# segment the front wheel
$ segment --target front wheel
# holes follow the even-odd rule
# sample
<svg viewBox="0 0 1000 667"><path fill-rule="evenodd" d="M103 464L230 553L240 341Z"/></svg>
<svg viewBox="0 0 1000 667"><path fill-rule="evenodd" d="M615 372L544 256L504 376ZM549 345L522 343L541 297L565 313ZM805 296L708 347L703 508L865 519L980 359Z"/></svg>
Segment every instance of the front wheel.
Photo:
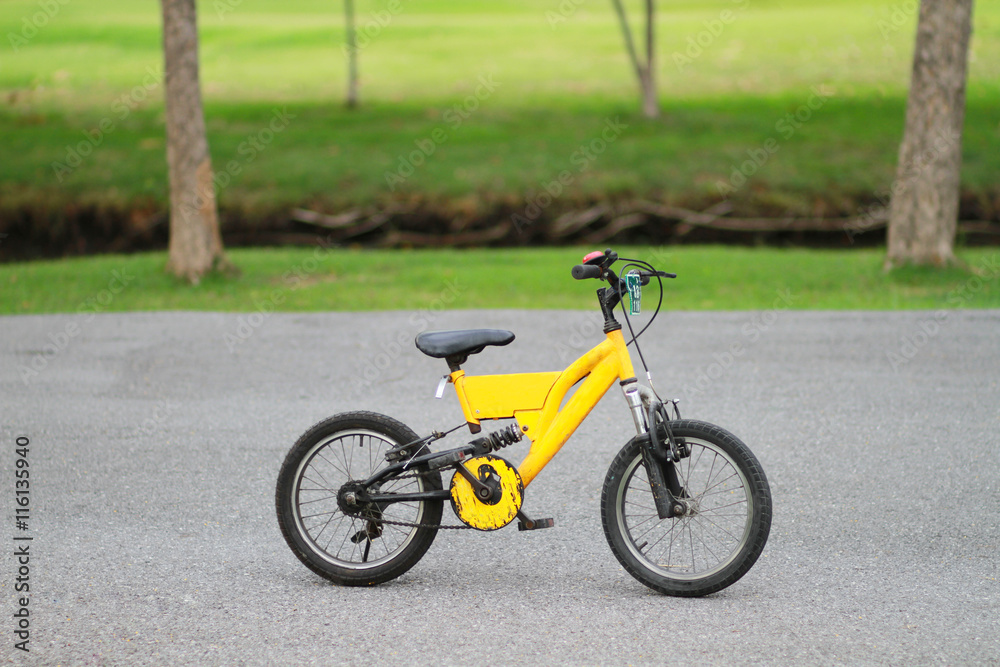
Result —
<svg viewBox="0 0 1000 667"><path fill-rule="evenodd" d="M442 516L442 500L422 500L372 504L346 515L338 499L349 482L358 483L387 465L384 455L391 448L418 439L412 430L394 419L372 412L351 412L334 416L317 424L303 435L288 453L279 473L276 489L276 511L281 531L293 553L315 573L341 585L374 585L398 577L416 564L433 542ZM437 491L442 489L440 472L427 471L384 479L375 490L383 494Z"/></svg>
<svg viewBox="0 0 1000 667"><path fill-rule="evenodd" d="M668 595L691 597L710 594L733 584L749 570L761 554L769 534L771 519L771 495L763 469L748 447L729 432L708 423L690 420L669 422L674 437L685 441L690 453L674 465L681 488L684 511L682 515L660 520L656 510L640 444L633 439L621 450L609 468L602 494L602 519L605 533L612 551L626 570L643 584Z"/></svg>

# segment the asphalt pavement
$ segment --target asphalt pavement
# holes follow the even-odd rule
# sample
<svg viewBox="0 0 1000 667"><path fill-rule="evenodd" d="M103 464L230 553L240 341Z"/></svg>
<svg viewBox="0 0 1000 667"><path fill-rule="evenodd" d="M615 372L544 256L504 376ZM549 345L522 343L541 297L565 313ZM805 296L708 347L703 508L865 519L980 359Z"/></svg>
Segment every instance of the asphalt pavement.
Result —
<svg viewBox="0 0 1000 667"><path fill-rule="evenodd" d="M419 354L411 340L420 329L509 327L518 338L507 348L489 348L466 363L467 373L557 370L601 339L599 313L568 311L488 311L297 314L172 313L0 317L1 396L0 661L16 664L326 665L1000 664L1000 311L789 312L778 294L773 311L724 313L666 313L640 341L659 393L681 398L682 415L716 423L741 436L762 462L773 490L774 516L770 539L757 565L736 585L704 599L678 599L655 594L627 575L610 552L601 529L599 499L607 467L634 427L616 386L526 492L525 509L531 516L555 518L553 529L519 533L513 525L494 533L441 531L429 552L408 574L371 589L336 588L298 563L279 533L272 504L280 461L299 435L316 421L343 410L368 409L392 415L422 434L463 421L451 387L441 401L432 396L446 364ZM29 469L29 493L18 495L16 472ZM502 452L516 464L526 452L526 441ZM30 653L16 648L26 631Z"/></svg>

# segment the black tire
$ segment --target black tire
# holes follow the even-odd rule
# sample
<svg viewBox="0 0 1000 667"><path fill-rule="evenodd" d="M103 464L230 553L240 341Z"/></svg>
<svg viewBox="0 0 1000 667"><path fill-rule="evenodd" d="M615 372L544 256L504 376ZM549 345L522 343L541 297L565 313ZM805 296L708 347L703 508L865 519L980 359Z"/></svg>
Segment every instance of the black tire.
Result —
<svg viewBox="0 0 1000 667"><path fill-rule="evenodd" d="M335 583L349 586L376 585L400 576L416 564L433 543L442 514L442 501L397 502L379 509L379 518L426 525L431 527L407 527L345 515L338 505L337 494L345 482L365 479L387 464L383 455L391 447L416 440L418 436L403 424L387 416L369 412L349 412L328 418L309 429L289 451L279 473L275 497L278 522L285 540L295 555L315 573ZM391 478L381 484L382 492L402 492L442 490L440 473L435 471L400 479Z"/></svg>
<svg viewBox="0 0 1000 667"><path fill-rule="evenodd" d="M653 589L669 595L687 597L701 596L716 592L736 582L751 568L761 554L769 534L772 512L770 491L762 467L747 446L729 432L708 423L690 420L671 421L671 430L675 437L684 438L692 453L674 465L681 484L695 505L689 515L660 520L655 509L640 445L632 440L621 450L609 468L602 494L602 522L610 547L621 564L633 577Z"/></svg>

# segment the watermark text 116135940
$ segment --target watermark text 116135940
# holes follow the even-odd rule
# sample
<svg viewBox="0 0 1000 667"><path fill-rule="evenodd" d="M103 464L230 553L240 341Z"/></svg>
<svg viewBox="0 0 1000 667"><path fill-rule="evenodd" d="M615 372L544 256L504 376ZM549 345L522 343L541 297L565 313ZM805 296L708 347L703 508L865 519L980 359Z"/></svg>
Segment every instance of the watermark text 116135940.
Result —
<svg viewBox="0 0 1000 667"><path fill-rule="evenodd" d="M31 517L31 496L29 452L31 443L27 436L19 436L15 439L14 480L14 515L15 527L13 552L14 558L13 574L14 578L13 585L15 608L13 615L14 625L13 632L15 649L29 652L31 617L31 595L30 591L31 575L31 536L27 534Z"/></svg>

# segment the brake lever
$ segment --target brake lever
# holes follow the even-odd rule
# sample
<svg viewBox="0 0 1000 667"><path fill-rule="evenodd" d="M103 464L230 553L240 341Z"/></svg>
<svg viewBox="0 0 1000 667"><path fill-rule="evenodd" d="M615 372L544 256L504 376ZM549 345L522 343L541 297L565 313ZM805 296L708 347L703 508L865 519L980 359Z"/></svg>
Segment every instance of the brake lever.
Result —
<svg viewBox="0 0 1000 667"><path fill-rule="evenodd" d="M649 283L649 279L653 277L670 278L676 278L677 274L656 270L658 271L641 271L640 274L643 280L643 285L647 285Z"/></svg>

